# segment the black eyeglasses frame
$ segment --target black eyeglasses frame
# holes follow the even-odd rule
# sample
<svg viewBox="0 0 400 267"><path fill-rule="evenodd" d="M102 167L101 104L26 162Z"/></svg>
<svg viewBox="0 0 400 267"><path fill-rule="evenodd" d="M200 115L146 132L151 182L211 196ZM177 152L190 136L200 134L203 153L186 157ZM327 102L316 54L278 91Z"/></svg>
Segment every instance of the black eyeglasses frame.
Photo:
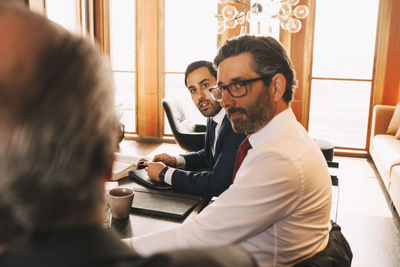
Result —
<svg viewBox="0 0 400 267"><path fill-rule="evenodd" d="M223 86L221 85L219 85L211 87L208 89L211 93L214 99L218 101L218 99L215 99L214 96L213 91L217 89L219 89L223 92L222 93L226 90L233 98L239 98L244 96L247 95L248 92L247 85L254 82L259 81L257 80L271 79L271 75L267 74L256 78L246 80L234 81L228 84ZM229 87L234 84L237 84L240 83L242 84L240 86L244 87L245 91L244 94L238 95L233 95Z"/></svg>

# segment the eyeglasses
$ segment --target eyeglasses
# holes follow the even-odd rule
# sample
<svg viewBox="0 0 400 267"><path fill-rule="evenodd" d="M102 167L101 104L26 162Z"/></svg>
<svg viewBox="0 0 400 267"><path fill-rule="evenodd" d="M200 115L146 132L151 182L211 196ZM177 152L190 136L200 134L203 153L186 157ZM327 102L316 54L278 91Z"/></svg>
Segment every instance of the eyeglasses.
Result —
<svg viewBox="0 0 400 267"><path fill-rule="evenodd" d="M219 85L212 87L208 88L214 100L218 101L222 101L223 93L226 89L232 97L237 98L245 96L248 92L247 87L247 85L256 81L266 79L271 77L271 75L266 75L252 79L246 80L237 80L232 82L225 86Z"/></svg>

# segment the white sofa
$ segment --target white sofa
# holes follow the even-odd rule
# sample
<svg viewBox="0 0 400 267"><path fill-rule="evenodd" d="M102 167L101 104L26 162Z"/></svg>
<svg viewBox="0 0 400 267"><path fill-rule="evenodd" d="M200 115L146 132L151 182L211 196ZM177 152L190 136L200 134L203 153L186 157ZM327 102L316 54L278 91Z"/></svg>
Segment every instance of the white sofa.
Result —
<svg viewBox="0 0 400 267"><path fill-rule="evenodd" d="M395 109L395 106L380 105L376 105L373 110L373 115L371 129L370 154L384 184L398 213L400 213L400 140L393 135L386 134L387 129Z"/></svg>

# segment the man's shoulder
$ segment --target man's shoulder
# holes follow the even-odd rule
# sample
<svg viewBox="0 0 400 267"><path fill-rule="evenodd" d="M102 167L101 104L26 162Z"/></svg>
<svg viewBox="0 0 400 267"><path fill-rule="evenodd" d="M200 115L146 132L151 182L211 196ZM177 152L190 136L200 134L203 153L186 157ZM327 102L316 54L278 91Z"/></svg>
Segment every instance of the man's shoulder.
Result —
<svg viewBox="0 0 400 267"><path fill-rule="evenodd" d="M128 262L140 262L143 258L123 244L115 234L99 227L82 227L78 229L70 229L49 235L46 235L41 238L42 242L17 248L1 256L0 257L0 266L11 266L15 267L24 266L42 267L51 266L121 266L121 263Z"/></svg>

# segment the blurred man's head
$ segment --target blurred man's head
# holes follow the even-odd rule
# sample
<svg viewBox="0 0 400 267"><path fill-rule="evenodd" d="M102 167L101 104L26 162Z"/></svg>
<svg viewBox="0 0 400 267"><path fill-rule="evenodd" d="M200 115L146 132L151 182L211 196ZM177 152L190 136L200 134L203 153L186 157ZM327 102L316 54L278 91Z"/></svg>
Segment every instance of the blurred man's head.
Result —
<svg viewBox="0 0 400 267"><path fill-rule="evenodd" d="M0 230L0 244L9 242L16 237L38 231L63 227L81 223L92 223L97 220L95 211L100 207L104 196L103 181L111 172L113 152L116 142L114 135L115 123L113 85L108 65L91 43L69 33L42 17L20 7L10 7L6 4L0 3L0 86Z"/></svg>
<svg viewBox="0 0 400 267"><path fill-rule="evenodd" d="M276 115L288 107L292 99L295 85L295 73L286 52L280 43L271 37L242 36L238 38L227 41L220 49L214 60L214 64L218 67L218 86L213 91L213 95L221 101L221 106L224 107L235 131L241 133L251 134L258 131L263 127Z"/></svg>
<svg viewBox="0 0 400 267"><path fill-rule="evenodd" d="M185 75L185 83L191 95L192 100L201 113L206 117L211 117L215 115L220 111L221 107L217 101L212 98L208 88L216 85L217 74L211 62L205 61L197 61L190 64L187 68Z"/></svg>

